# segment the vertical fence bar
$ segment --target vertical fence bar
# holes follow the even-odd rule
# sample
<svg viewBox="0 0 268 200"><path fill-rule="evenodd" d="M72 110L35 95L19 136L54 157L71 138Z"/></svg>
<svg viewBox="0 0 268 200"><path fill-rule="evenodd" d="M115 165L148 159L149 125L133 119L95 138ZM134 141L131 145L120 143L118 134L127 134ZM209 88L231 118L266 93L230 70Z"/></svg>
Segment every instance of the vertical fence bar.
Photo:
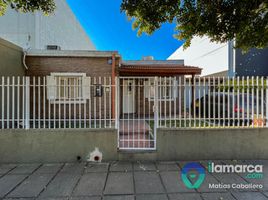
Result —
<svg viewBox="0 0 268 200"><path fill-rule="evenodd" d="M171 88L172 90L172 84L171 80L172 80L170 76L168 79L167 85L168 83L168 87L166 89L166 101L170 102L169 103L169 119L170 127L172 127L172 122L171 107L172 92Z"/></svg>
<svg viewBox="0 0 268 200"><path fill-rule="evenodd" d="M235 79L233 76L232 81L232 87L233 85L232 94L232 118L233 116L232 126L235 127Z"/></svg>
<svg viewBox="0 0 268 200"><path fill-rule="evenodd" d="M7 120L7 127L9 130L10 126L10 123L9 125L10 121L10 77L7 77L7 115L6 120L7 118L6 122Z"/></svg>
<svg viewBox="0 0 268 200"><path fill-rule="evenodd" d="M206 98L207 100L206 96L207 98L206 89L206 77L203 77L203 88L204 86L203 91L203 115L204 127L206 127L206 113L207 115L206 110ZM200 105L201 107L201 103L200 101ZM201 111L201 109L198 110Z"/></svg>
<svg viewBox="0 0 268 200"><path fill-rule="evenodd" d="M82 127L82 117L81 102L83 97L82 96L81 85L82 87L82 77L79 77L78 79L77 86L78 102L78 108L79 122L78 122L80 130Z"/></svg>
<svg viewBox="0 0 268 200"><path fill-rule="evenodd" d="M261 126L264 127L264 80L262 76L261 79L261 88L260 86L261 90L261 119L262 123L261 121Z"/></svg>
<svg viewBox="0 0 268 200"><path fill-rule="evenodd" d="M89 88L90 90L90 97L88 107L89 116L88 118L89 124L89 128L92 128L92 113L93 115L92 110L92 101L93 103L92 99L94 98L92 95L94 91L93 92L94 88L94 85L92 83L92 79L90 76L89 80L90 84Z"/></svg>
<svg viewBox="0 0 268 200"><path fill-rule="evenodd" d="M228 118L228 127L230 127L230 86L231 88L230 79L228 76L227 81L228 85L227 89L228 88L227 92L228 100L227 99L228 105L228 111L227 109L228 114L227 112Z"/></svg>
<svg viewBox="0 0 268 200"><path fill-rule="evenodd" d="M246 105L247 111L246 110L247 114L247 127L251 126L250 125L250 112L249 114L250 101L249 97L250 91L250 87L249 76L247 76L247 107Z"/></svg>
<svg viewBox="0 0 268 200"><path fill-rule="evenodd" d="M66 100L68 97L69 102L71 97L69 94L69 91L66 91L66 88L68 79L65 79L64 77L63 82L63 127L65 130L66 126Z"/></svg>
<svg viewBox="0 0 268 200"><path fill-rule="evenodd" d="M257 127L259 127L259 78L257 75L257 79L256 82L257 80L256 94L256 101L257 109L256 113L257 121Z"/></svg>
<svg viewBox="0 0 268 200"><path fill-rule="evenodd" d="M201 84L201 79L202 78L198 77L199 84L198 89L198 101L199 99L198 103L197 107L198 105L198 109L196 108L194 112L196 113L197 109L198 111L198 126L200 129L201 125L201 115L200 108L201 104L200 106L201 102L200 103L201 99L201 89L202 91Z"/></svg>
<svg viewBox="0 0 268 200"><path fill-rule="evenodd" d="M44 75L43 80L43 128L46 128L46 78Z"/></svg>
<svg viewBox="0 0 268 200"><path fill-rule="evenodd" d="M41 90L40 85L41 85L40 78L38 75L38 84L37 82L38 86L38 129L42 128L41 127L41 93L40 95Z"/></svg>
<svg viewBox="0 0 268 200"><path fill-rule="evenodd" d="M25 128L25 86L26 84L25 77L21 78L23 79L22 92L22 116L23 124L23 128Z"/></svg>
<svg viewBox="0 0 268 200"><path fill-rule="evenodd" d="M268 127L268 106L267 108L268 104L268 77L266 77L266 98L265 103L266 107L265 105L266 113L266 127Z"/></svg>
<svg viewBox="0 0 268 200"><path fill-rule="evenodd" d="M216 91L216 84L215 77L213 77L213 125L215 128L216 124L216 97L215 99Z"/></svg>
<svg viewBox="0 0 268 200"><path fill-rule="evenodd" d="M158 95L159 94L157 98L159 98L160 102L159 100L159 110L160 114L158 115L160 115L159 122L161 127L162 125L162 114L164 117L162 110L162 101L161 97L163 96L162 91L162 87L161 89L162 83L162 79L160 76L158 80L159 81L158 85L159 89Z"/></svg>
<svg viewBox="0 0 268 200"><path fill-rule="evenodd" d="M55 85L53 86L55 91L56 95L53 101L53 127L55 130L56 126L56 99L60 97L58 97L59 93L58 90L57 92L58 88L57 85ZM58 79L57 81L59 81Z"/></svg>
<svg viewBox="0 0 268 200"><path fill-rule="evenodd" d="M174 127L177 127L177 95L178 93L177 88L178 90L177 85L177 78L175 77L173 77L173 87L171 93L172 91L173 97L173 101L174 109L173 107L174 112L173 110L173 115Z"/></svg>
<svg viewBox="0 0 268 200"><path fill-rule="evenodd" d="M255 99L254 90L255 85L254 82L254 78L253 75L251 81L252 79L252 127L256 126L255 125L254 118L255 120L254 113L254 101L255 103L254 97Z"/></svg>
<svg viewBox="0 0 268 200"><path fill-rule="evenodd" d="M133 113L131 119L132 117L132 134L133 146L135 149L135 143L137 139L136 136L135 127L136 129L135 124L136 126L135 115L135 111L136 107L135 102L136 104L135 100L136 90L136 79L132 79L133 83L132 84L132 94L133 92L132 97L133 109ZM137 141L138 143L140 142L138 141ZM149 123L150 125L150 120ZM139 144L138 145L139 147Z"/></svg>
<svg viewBox="0 0 268 200"><path fill-rule="evenodd" d="M106 95L107 81L106 82L107 77L104 77L104 84L103 82L104 86L104 89L105 87L104 92L104 119L103 117L104 121L104 127L105 129L107 125L106 121L107 117L106 114L107 112L106 111L107 107L106 102L106 97L107 99ZM116 95L115 93L115 97L116 99ZM116 94L116 91L115 92Z"/></svg>
<svg viewBox="0 0 268 200"><path fill-rule="evenodd" d="M16 77L12 76L12 129L16 128L15 127L15 78Z"/></svg>
<svg viewBox="0 0 268 200"><path fill-rule="evenodd" d="M115 120L114 118L115 122L115 129L116 127L119 131L120 133L119 126L119 104L120 106L119 101L120 103L119 96L120 85L119 82L118 77L116 77L115 80L115 85L111 87L114 87L115 93L115 98L116 96L115 103ZM110 95L111 89L110 87L109 93ZM110 122L110 128L111 126L111 120ZM119 142L119 138L118 136L118 140ZM110 81L109 82L110 84Z"/></svg>
<svg viewBox="0 0 268 200"><path fill-rule="evenodd" d="M179 109L179 127L183 126L182 125L182 100L181 102L182 98L182 87L181 76L179 76L179 80L177 90L178 88L178 95L179 105L178 103ZM185 102L185 99L184 100Z"/></svg>
<svg viewBox="0 0 268 200"><path fill-rule="evenodd" d="M20 77L18 75L17 80L17 129L21 128L20 127L20 97L21 99L20 94L20 83L21 85L20 81Z"/></svg>
<svg viewBox="0 0 268 200"><path fill-rule="evenodd" d="M153 137L154 143L154 147L153 147L155 150L156 146L156 133L158 126L158 88L159 90L158 85L158 77L155 77L154 82L154 91L155 89L154 94L154 133ZM149 147L151 147L150 145L151 141L149 141ZM150 139L150 134L149 137Z"/></svg>
<svg viewBox="0 0 268 200"><path fill-rule="evenodd" d="M62 85L62 79L64 82L64 78L63 77L59 77L58 88L58 98L59 96L58 101L58 105L57 103L58 109L57 108L58 112L58 121L57 119L58 123L58 128L61 128L61 105L63 101L64 103L64 96L62 96L62 90L61 92L62 87L61 89Z"/></svg>
<svg viewBox="0 0 268 200"><path fill-rule="evenodd" d="M217 79L218 91L217 89L218 95L217 94L218 98L218 102L217 100L218 105L217 108L218 112L217 116L218 120L218 127L220 127L221 123L221 112L220 108L221 100L220 87L221 81L219 76Z"/></svg>
<svg viewBox="0 0 268 200"><path fill-rule="evenodd" d="M0 128L4 129L5 127L5 77L2 77L2 83L1 87L2 91L2 127Z"/></svg>
<svg viewBox="0 0 268 200"><path fill-rule="evenodd" d="M82 92L83 106L84 120L84 124L83 128L87 128L87 114L86 112L87 108L86 110L87 106L87 98L83 95L85 95L84 92L85 91L89 90L89 86L86 84L85 83L83 79L82 81Z"/></svg>
<svg viewBox="0 0 268 200"><path fill-rule="evenodd" d="M236 118L237 122L237 125L239 128L240 124L240 77L237 77L237 96L236 94L237 98L237 112L236 110L237 116L237 120Z"/></svg>
<svg viewBox="0 0 268 200"><path fill-rule="evenodd" d="M28 129L30 128L30 78L28 77L26 77L25 92L25 105L26 103L25 108L25 128Z"/></svg>
<svg viewBox="0 0 268 200"><path fill-rule="evenodd" d="M101 113L102 106L101 101L102 97L100 97L98 98L99 108L99 127L100 129L102 125L102 121L101 118L102 120L101 116L102 112ZM98 83L101 88L102 84L102 80L101 77L99 77L98 82Z"/></svg>
<svg viewBox="0 0 268 200"><path fill-rule="evenodd" d="M225 99L226 101L225 86L225 79L223 76L222 81L222 85L223 91L222 89L223 93L223 104L222 109L223 115L222 118L223 126L224 128L226 123L225 116L226 118L225 114L226 110L225 103L226 105Z"/></svg>
<svg viewBox="0 0 268 200"><path fill-rule="evenodd" d="M35 92L36 88L36 83L35 79L36 81L35 77L32 77L33 85L32 84L33 96L33 123L32 121L33 125L33 129L35 129L36 117L36 90Z"/></svg>
<svg viewBox="0 0 268 200"><path fill-rule="evenodd" d="M95 95L94 95L93 107L94 111L94 127L95 129L97 125L95 124L97 123L96 120L97 115L96 110L96 99ZM93 80L94 82L94 87L95 85L94 90L95 90L97 89L95 88L96 86L96 78L95 76ZM95 92L97 91L94 91L94 94L96 93Z"/></svg>
<svg viewBox="0 0 268 200"><path fill-rule="evenodd" d="M117 89L118 91L116 92L119 92L120 88L119 80L116 80L118 81L114 83L118 84L119 88L117 88L117 85L112 85L113 83L111 77L109 77L108 81L110 86L109 95L109 121L110 127L109 125L110 129L112 124L112 120L115 120L116 119L113 119L112 112L112 108L111 108L113 100L112 102L112 87L115 91L115 93ZM115 100L116 105L118 100L119 101L120 101L118 97L116 102ZM117 114L118 116L118 121L119 119L119 110Z"/></svg>
<svg viewBox="0 0 268 200"><path fill-rule="evenodd" d="M192 125L192 117L191 119L192 115L192 100L193 102L192 98L193 100L192 95L192 89L193 89L192 87L193 77L191 78L189 78L189 82L188 86L189 90L188 96L189 94L189 103L188 101L189 105L188 104L189 108L189 112L188 121L189 122L187 127L191 127Z"/></svg>
<svg viewBox="0 0 268 200"><path fill-rule="evenodd" d="M187 112L186 105L187 97L187 93L186 95L187 91L187 87L186 82L187 81L185 75L184 77L184 82L183 86L184 90L184 99L183 97L184 101L184 110L183 108L184 116L184 126L182 127L186 127L186 123L187 123L186 119L187 115L186 116Z"/></svg>
<svg viewBox="0 0 268 200"><path fill-rule="evenodd" d="M51 99L49 98L49 94L47 90L48 104L48 126L49 130L51 127ZM47 76L46 79L46 87L48 87L49 81ZM56 96L53 97L56 98Z"/></svg>
<svg viewBox="0 0 268 200"><path fill-rule="evenodd" d="M242 80L242 111L241 109L242 113L241 111L242 115L242 125L244 128L245 124L245 101L244 103L245 98L244 93L245 95L245 80L243 75Z"/></svg>
<svg viewBox="0 0 268 200"><path fill-rule="evenodd" d="M208 92L208 114L209 124L209 128L211 125L211 77L208 77L208 89L209 87Z"/></svg>
<svg viewBox="0 0 268 200"><path fill-rule="evenodd" d="M196 111L195 113L196 104L195 106L196 101L195 103L196 95L196 86L197 88L196 81L196 77L193 77L193 81L192 92L193 95L191 96L193 96L190 107L192 107L193 111L192 109L194 119L193 119L194 121L193 126L194 124L194 128L196 128Z"/></svg>

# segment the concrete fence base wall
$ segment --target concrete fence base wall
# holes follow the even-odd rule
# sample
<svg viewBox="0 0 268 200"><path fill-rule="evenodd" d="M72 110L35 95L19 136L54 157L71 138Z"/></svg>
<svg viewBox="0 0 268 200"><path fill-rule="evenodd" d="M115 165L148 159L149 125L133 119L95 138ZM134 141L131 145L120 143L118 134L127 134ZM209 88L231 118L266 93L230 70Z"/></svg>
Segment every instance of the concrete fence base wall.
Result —
<svg viewBox="0 0 268 200"><path fill-rule="evenodd" d="M264 128L258 129L189 129L158 129L157 134L157 151L117 151L117 130L114 129L82 130L0 130L0 163L7 163L60 162L75 162L78 156L85 161L87 157L97 146L102 153L104 161L117 160L191 160L224 159L268 159L268 129Z"/></svg>
<svg viewBox="0 0 268 200"><path fill-rule="evenodd" d="M45 162L75 162L79 155L84 161L90 152L94 151L95 147L99 148L99 151L102 152L104 160L114 160L117 155L117 131L115 130L104 129L92 130L39 130L0 130L0 163L22 163Z"/></svg>
<svg viewBox="0 0 268 200"><path fill-rule="evenodd" d="M157 135L157 158L163 160L195 160L218 159L268 159L268 129L266 128L253 129L245 128L241 129L237 128L233 129L225 129L198 129L197 130L191 129L180 130L176 129L159 129Z"/></svg>

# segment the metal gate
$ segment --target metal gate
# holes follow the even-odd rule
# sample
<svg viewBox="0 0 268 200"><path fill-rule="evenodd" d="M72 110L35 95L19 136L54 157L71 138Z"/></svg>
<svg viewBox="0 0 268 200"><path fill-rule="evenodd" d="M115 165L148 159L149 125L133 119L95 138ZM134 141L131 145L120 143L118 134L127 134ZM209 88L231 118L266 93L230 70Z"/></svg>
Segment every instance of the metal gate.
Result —
<svg viewBox="0 0 268 200"><path fill-rule="evenodd" d="M118 83L117 94L118 124L118 148L121 149L144 150L154 150L156 147L156 133L158 122L157 98L155 98L157 95L157 78L153 77L120 77Z"/></svg>

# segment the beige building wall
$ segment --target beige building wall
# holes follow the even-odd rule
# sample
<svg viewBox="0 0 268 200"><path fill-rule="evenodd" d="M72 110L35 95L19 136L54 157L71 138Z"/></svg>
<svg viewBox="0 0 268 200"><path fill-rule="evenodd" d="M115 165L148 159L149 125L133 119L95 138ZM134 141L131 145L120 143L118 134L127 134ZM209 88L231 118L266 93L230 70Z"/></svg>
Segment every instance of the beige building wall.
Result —
<svg viewBox="0 0 268 200"><path fill-rule="evenodd" d="M25 69L23 65L22 58L23 60L23 53L22 48L19 47L11 43L0 38L0 61L1 59L0 66L0 76L23 76L25 73Z"/></svg>

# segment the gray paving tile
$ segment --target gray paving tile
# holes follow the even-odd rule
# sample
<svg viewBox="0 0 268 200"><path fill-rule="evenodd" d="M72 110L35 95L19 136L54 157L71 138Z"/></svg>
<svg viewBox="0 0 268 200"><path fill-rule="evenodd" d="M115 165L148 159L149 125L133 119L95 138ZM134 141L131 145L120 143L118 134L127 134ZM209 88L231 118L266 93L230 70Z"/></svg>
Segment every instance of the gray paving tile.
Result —
<svg viewBox="0 0 268 200"><path fill-rule="evenodd" d="M263 193L267 198L268 196L268 192L263 192Z"/></svg>
<svg viewBox="0 0 268 200"><path fill-rule="evenodd" d="M1 164L0 167L0 176L7 173L7 172L16 167L16 165L12 164Z"/></svg>
<svg viewBox="0 0 268 200"><path fill-rule="evenodd" d="M35 170L35 173L44 174L50 174L50 173L54 174L58 172L63 165L64 164L46 164L42 165L36 172Z"/></svg>
<svg viewBox="0 0 268 200"><path fill-rule="evenodd" d="M80 174L84 171L86 167L86 163L67 163L67 165L66 163L62 169L61 169L60 173L78 174Z"/></svg>
<svg viewBox="0 0 268 200"><path fill-rule="evenodd" d="M2 200L34 200L36 198L5 198Z"/></svg>
<svg viewBox="0 0 268 200"><path fill-rule="evenodd" d="M204 200L237 200L229 193L202 193L201 196L202 196Z"/></svg>
<svg viewBox="0 0 268 200"><path fill-rule="evenodd" d="M7 196L10 197L37 197L41 191L42 191L52 178L53 178L54 174L33 174L25 180L13 191Z"/></svg>
<svg viewBox="0 0 268 200"><path fill-rule="evenodd" d="M0 179L0 198L5 196L9 192L17 185L21 182L28 176L26 175L6 175Z"/></svg>
<svg viewBox="0 0 268 200"><path fill-rule="evenodd" d="M119 172L125 172L132 171L132 163L130 162L114 162L116 163L112 163L110 166L110 171Z"/></svg>
<svg viewBox="0 0 268 200"><path fill-rule="evenodd" d="M181 169L182 168L183 168L185 164L193 162L196 162L201 164L201 162L199 161L178 161L177 163Z"/></svg>
<svg viewBox="0 0 268 200"><path fill-rule="evenodd" d="M232 193L235 197L238 200L267 200L268 198L266 197L262 194L258 192L232 192Z"/></svg>
<svg viewBox="0 0 268 200"><path fill-rule="evenodd" d="M68 198L67 197L63 198L65 197L50 197L46 198L37 198L37 200L68 200Z"/></svg>
<svg viewBox="0 0 268 200"><path fill-rule="evenodd" d="M179 167L176 163L172 162L159 162L155 165L157 165L157 169L161 171L179 171L180 169Z"/></svg>
<svg viewBox="0 0 268 200"><path fill-rule="evenodd" d="M254 184L259 184L263 185L263 188L261 188L258 190L264 191L268 191L268 175L267 177L268 171L266 173L265 166L264 168L263 177L261 178L251 179L253 178L246 178L246 177L248 173L237 174L239 175L239 176L243 178L248 182Z"/></svg>
<svg viewBox="0 0 268 200"><path fill-rule="evenodd" d="M186 192L192 192L192 190L186 188L186 187L183 183L181 179L181 175L180 172L172 171L167 171L163 172L160 172L160 175L163 181L165 187L168 193Z"/></svg>
<svg viewBox="0 0 268 200"><path fill-rule="evenodd" d="M63 197L70 196L75 186L79 179L80 175L78 174L60 173L56 175L56 176L49 184L46 189L42 192L40 196L41 198L48 197Z"/></svg>
<svg viewBox="0 0 268 200"><path fill-rule="evenodd" d="M70 197L69 200L101 200L101 196L97 197Z"/></svg>
<svg viewBox="0 0 268 200"><path fill-rule="evenodd" d="M103 200L135 200L135 197L132 195L121 195L119 196L105 196L104 195Z"/></svg>
<svg viewBox="0 0 268 200"><path fill-rule="evenodd" d="M164 188L162 184L158 173L154 172L134 172L134 176L136 192L139 193L145 194L146 193L152 193L150 194L157 193L164 193Z"/></svg>
<svg viewBox="0 0 268 200"><path fill-rule="evenodd" d="M236 174L233 173L231 174L224 173L226 174L221 173L221 174L214 173L213 176L217 178L221 183L226 184L248 184L245 180ZM246 191L257 191L256 189L252 189L248 188L250 189L231 189L233 190L237 190L241 191L239 190Z"/></svg>
<svg viewBox="0 0 268 200"><path fill-rule="evenodd" d="M226 192L226 189L222 188L211 188L210 189L209 184L213 185L212 184L218 185L221 183L210 174L206 173L205 179L203 183L201 185L197 190L199 191L197 192Z"/></svg>
<svg viewBox="0 0 268 200"><path fill-rule="evenodd" d="M87 173L89 174L84 174L81 178L72 195L75 196L88 196L101 195L103 191L105 184L107 173Z"/></svg>
<svg viewBox="0 0 268 200"><path fill-rule="evenodd" d="M106 194L133 194L134 192L133 178L132 173L128 172L113 172L109 173L106 185L104 192Z"/></svg>
<svg viewBox="0 0 268 200"><path fill-rule="evenodd" d="M9 172L11 174L30 174L40 166L40 164L23 164L19 165L14 169Z"/></svg>
<svg viewBox="0 0 268 200"><path fill-rule="evenodd" d="M150 162L136 162L138 163L134 163L134 170L137 171L156 171L156 165L154 163Z"/></svg>
<svg viewBox="0 0 268 200"><path fill-rule="evenodd" d="M109 164L107 163L95 163L91 164L88 164L88 165L85 170L85 173L98 172L107 172L109 167Z"/></svg>
<svg viewBox="0 0 268 200"><path fill-rule="evenodd" d="M167 195L169 196L169 200L202 200L201 196L197 193L182 193L178 194L171 194Z"/></svg>
<svg viewBox="0 0 268 200"><path fill-rule="evenodd" d="M136 196L136 200L168 200L168 198L166 194L157 194L159 195L155 194L156 195L152 194L154 195L140 195Z"/></svg>

